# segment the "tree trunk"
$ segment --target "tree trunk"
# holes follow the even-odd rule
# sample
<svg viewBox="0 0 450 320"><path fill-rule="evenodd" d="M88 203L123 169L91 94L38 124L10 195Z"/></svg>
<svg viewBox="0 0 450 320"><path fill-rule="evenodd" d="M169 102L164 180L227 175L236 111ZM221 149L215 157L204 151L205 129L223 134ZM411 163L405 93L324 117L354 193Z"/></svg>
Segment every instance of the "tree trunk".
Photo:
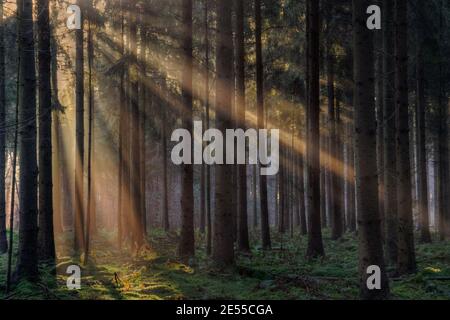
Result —
<svg viewBox="0 0 450 320"><path fill-rule="evenodd" d="M38 230L38 215L37 198L38 176L36 149L36 89L35 56L32 13L33 9L31 0L20 0L17 2L18 10L18 37L20 62L19 81L19 122L21 125L19 129L19 148L20 156L19 160L20 174L19 197L20 216L18 260L16 266L16 276L20 279L37 280L38 272L37 238Z"/></svg>
<svg viewBox="0 0 450 320"><path fill-rule="evenodd" d="M308 134L306 152L306 189L307 195L309 220L308 246L306 255L310 258L324 255L322 239L320 208L320 135L319 123L320 105L319 96L320 92L319 75L319 34L320 32L319 1L315 0L308 0L307 4L308 26L307 24L308 42L308 86L307 125Z"/></svg>
<svg viewBox="0 0 450 320"><path fill-rule="evenodd" d="M5 187L6 147L6 134L2 131L0 134L0 254L6 253L8 249L6 226L6 204L5 193L6 189ZM6 102L5 79L5 25L3 16L4 8L3 0L0 3L0 128L5 128L6 120Z"/></svg>
<svg viewBox="0 0 450 320"><path fill-rule="evenodd" d="M386 299L389 294L389 284L384 264L383 249L381 238L381 226L378 207L378 184L376 172L377 168L376 155L376 118L374 100L374 76L373 51L374 47L373 32L366 27L366 10L371 2L367 0L353 0L354 56L355 110L355 158L356 180L356 193L358 217L360 294L362 299ZM370 275L367 271L370 265L377 265L381 270L381 290L368 290L367 280Z"/></svg>
<svg viewBox="0 0 450 320"><path fill-rule="evenodd" d="M75 206L74 219L74 249L76 254L84 249L84 185L83 180L84 172L84 46L83 31L84 9L84 1L78 0L78 5L82 8L81 29L76 31L76 68L75 72L76 76L75 87L76 103L76 138L75 161L75 189L74 202Z"/></svg>
<svg viewBox="0 0 450 320"><path fill-rule="evenodd" d="M232 59L233 53L230 45L232 41L232 5L231 1L225 0L219 0L216 7L217 20L216 61L217 70L216 91L216 128L222 132L225 132L227 128L231 128L232 124L231 114L232 80ZM215 165L215 209L213 242L213 251L212 256L214 263L220 267L231 266L234 262L233 236L231 227L232 223L232 212L227 208L230 203L233 190L231 183L232 166L228 165ZM223 153L226 157L226 151L224 147Z"/></svg>
<svg viewBox="0 0 450 320"><path fill-rule="evenodd" d="M396 179L396 164L395 141L396 122L395 121L395 99L394 84L395 80L394 65L394 48L395 44L394 39L394 1L390 0L384 0L383 3L383 34L383 49L384 53L383 60L383 72L384 76L383 89L383 104L384 126L383 124L384 149L383 153L384 157L384 212L386 231L385 244L386 242L386 254L389 264L396 265L397 259L398 225Z"/></svg>
<svg viewBox="0 0 450 320"><path fill-rule="evenodd" d="M262 49L262 42L261 40L262 32L261 1L262 0L255 0L255 28L256 50L256 69L257 113L257 122L258 129L264 129L265 123L264 116L265 118L264 109L264 79ZM259 180L261 219L261 229L262 245L263 249L270 249L271 245L268 205L267 192L267 177L264 175L260 175ZM259 148L266 148L266 146L259 145Z"/></svg>
<svg viewBox="0 0 450 320"><path fill-rule="evenodd" d="M88 24L87 47L88 69L88 137L87 180L87 204L86 227L85 233L84 264L86 265L89 259L90 245L93 217L95 214L95 194L93 188L93 154L94 114L94 99L93 94L92 73L94 54L93 39L93 35L91 27L91 17L88 17ZM89 13L92 14L93 6L92 8L92 3L89 3Z"/></svg>
<svg viewBox="0 0 450 320"><path fill-rule="evenodd" d="M395 81L396 93L396 150L397 160L396 164L397 172L396 178L397 192L398 230L398 253L397 262L398 272L401 274L411 273L416 271L413 231L411 173L409 142L409 125L408 102L408 74L407 29L407 0L395 0L396 42L395 46L396 72L396 77Z"/></svg>
<svg viewBox="0 0 450 320"><path fill-rule="evenodd" d="M210 61L209 32L209 23L208 14L209 16L208 0L205 0L204 9L205 38L205 107L206 129L209 129L210 125L210 114L209 91L210 87L209 80L209 65ZM206 229L207 234L206 241L206 249L207 255L210 255L212 250L212 227L211 210L212 212L211 203L211 166L206 166L205 178L206 180L205 200L206 202L205 206L206 212Z"/></svg>
<svg viewBox="0 0 450 320"><path fill-rule="evenodd" d="M419 212L420 238L421 242L427 243L431 242L431 238L429 226L428 195L427 166L426 138L425 115L426 109L425 86L424 60L423 47L423 39L422 32L419 28L417 31L417 38L418 36L416 47L417 52L416 73L416 92L417 96L416 111L416 139L417 161L418 207Z"/></svg>
<svg viewBox="0 0 450 320"><path fill-rule="evenodd" d="M39 0L37 3L37 9L39 13L37 26L38 28L38 55L39 85L38 89L39 103L39 204L39 229L38 233L39 249L39 259L51 264L55 264L55 248L53 224L52 163L52 102L51 79L51 56L50 39L49 4L48 0Z"/></svg>
<svg viewBox="0 0 450 320"><path fill-rule="evenodd" d="M182 101L183 105L182 122L182 127L188 131L192 135L193 121L192 80L193 63L192 58L193 53L192 42L192 0L183 0L182 5L182 47L183 51L182 66ZM193 165L184 164L182 177L181 220L181 234L179 246L179 255L184 259L193 257L195 253L194 238L194 202L193 179Z"/></svg>
<svg viewBox="0 0 450 320"><path fill-rule="evenodd" d="M245 50L244 27L244 21L245 17L244 12L244 0L235 0L235 6L236 16L235 20L236 26L236 45L235 52L236 70L235 74L237 91L236 96L236 111L237 127L246 130L245 115L245 111L246 107L245 102ZM238 165L238 181L237 185L238 193L238 230L237 243L239 251L248 252L250 248L248 230L247 201L247 165Z"/></svg>

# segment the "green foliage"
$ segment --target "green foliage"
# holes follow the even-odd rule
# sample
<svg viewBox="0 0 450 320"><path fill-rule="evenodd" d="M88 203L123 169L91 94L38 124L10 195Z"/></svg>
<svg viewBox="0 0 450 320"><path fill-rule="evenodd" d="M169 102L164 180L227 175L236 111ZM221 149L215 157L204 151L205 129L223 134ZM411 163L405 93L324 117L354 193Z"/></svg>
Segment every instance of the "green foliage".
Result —
<svg viewBox="0 0 450 320"><path fill-rule="evenodd" d="M355 236L347 234L341 241L331 241L328 231L324 233L326 257L315 260L306 260L304 256L307 239L296 234L291 238L288 233L283 236L273 233L273 250L264 253L257 245L253 247L251 256L245 255L238 256L236 268L226 270L216 270L210 264L203 245L204 241L201 235L197 233L197 258L188 266L175 260L178 236L171 233L167 234L160 230L154 230L148 238L149 247L143 250L137 255L131 256L125 248L121 253L112 246L114 235L103 233L94 243L90 264L82 267L82 289L78 291L69 291L66 287L65 267L76 262L69 257L59 257L56 280L48 268L41 268L41 281L37 284L21 281L7 298L14 299L146 299L154 300L171 299L358 299L357 240ZM417 245L418 274L391 279L392 299L450 299L450 242L437 242ZM0 258L0 289L3 295L3 287L7 256L3 254ZM251 234L252 241L257 238L257 234ZM68 238L59 240L63 245Z"/></svg>

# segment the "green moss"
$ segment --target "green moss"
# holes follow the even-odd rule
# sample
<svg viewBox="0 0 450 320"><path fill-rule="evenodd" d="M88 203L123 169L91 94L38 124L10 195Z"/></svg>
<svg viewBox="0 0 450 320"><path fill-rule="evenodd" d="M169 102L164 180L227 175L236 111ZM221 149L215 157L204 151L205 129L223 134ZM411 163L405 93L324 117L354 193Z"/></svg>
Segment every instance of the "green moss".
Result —
<svg viewBox="0 0 450 320"><path fill-rule="evenodd" d="M189 266L176 260L177 234L166 235L162 230L154 230L149 236L150 249L145 250L137 256L130 254L128 247L119 252L114 246L114 234L102 232L94 241L89 264L82 269L82 289L78 291L71 291L66 288L66 277L65 270L67 266L79 262L71 258L71 235L67 234L57 239L59 257L56 279L47 267L41 267L41 281L37 284L22 282L15 287L12 298L35 299L149 299L153 300L166 299L358 299L357 240L353 235L347 235L339 241L331 241L327 230L324 234L326 257L314 260L306 260L304 256L307 239L296 234L293 238L273 233L273 251L263 252L257 244L258 234L250 234L254 245L251 256L237 256L236 267L225 271L217 270L212 267L205 252L203 236L196 234L197 246L197 257ZM431 244L421 244L417 246L418 274L391 281L392 299L450 299L450 281L444 279L450 277L450 243L436 242ZM6 267L6 255L0 257L0 291L3 284Z"/></svg>

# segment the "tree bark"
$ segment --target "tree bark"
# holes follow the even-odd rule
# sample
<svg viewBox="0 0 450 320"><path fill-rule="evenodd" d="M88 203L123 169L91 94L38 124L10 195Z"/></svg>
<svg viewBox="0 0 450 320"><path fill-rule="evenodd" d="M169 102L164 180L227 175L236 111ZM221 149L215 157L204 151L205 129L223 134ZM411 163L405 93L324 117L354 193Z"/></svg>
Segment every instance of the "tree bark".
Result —
<svg viewBox="0 0 450 320"><path fill-rule="evenodd" d="M308 86L307 127L308 135L306 153L306 187L308 206L309 221L308 246L306 256L310 258L324 255L322 239L320 209L320 135L319 124L320 104L319 97L320 93L319 74L319 35L320 31L319 22L319 1L315 0L308 0L307 4L308 26L307 24L308 42L308 76L309 74Z"/></svg>
<svg viewBox="0 0 450 320"><path fill-rule="evenodd" d="M384 264L383 250L381 238L381 225L378 207L378 190L376 152L376 118L374 100L374 66L373 62L374 54L373 32L366 27L366 10L371 2L367 0L353 0L353 25L354 31L353 44L354 48L355 118L355 158L356 180L356 197L358 216L360 295L364 299L386 299L389 294L389 284ZM381 290L368 290L367 281L369 275L367 271L370 265L377 265L381 271Z"/></svg>
<svg viewBox="0 0 450 320"><path fill-rule="evenodd" d="M75 69L76 79L75 83L76 125L76 138L75 161L75 188L74 203L75 207L74 218L74 251L77 253L84 250L84 185L83 181L84 171L84 45L83 32L84 10L84 3L82 0L78 0L78 4L82 10L81 19L82 21L80 30L76 30L76 64Z"/></svg>
<svg viewBox="0 0 450 320"><path fill-rule="evenodd" d="M0 133L0 254L6 253L8 249L6 226L6 204L5 193L6 189L5 185L6 149L6 135L3 129ZM5 79L5 25L3 16L4 8L3 0L0 3L0 128L5 128L6 120L6 102Z"/></svg>
<svg viewBox="0 0 450 320"><path fill-rule="evenodd" d="M19 78L19 123L21 124L19 130L19 148L20 156L19 160L20 172L19 198L20 214L18 259L16 266L16 275L17 279L27 279L33 281L37 280L38 272L37 238L38 230L38 215L37 198L38 176L36 149L36 85L35 62L35 54L33 33L32 4L32 0L20 0L17 2L18 12L18 35L20 63Z"/></svg>
<svg viewBox="0 0 450 320"><path fill-rule="evenodd" d="M37 26L38 30L38 59L39 81L38 93L39 99L39 200L39 229L38 233L39 251L39 259L50 264L55 264L55 248L53 223L52 162L52 101L51 78L51 56L50 39L49 4L49 0L39 0L37 3L37 9L39 13Z"/></svg>
<svg viewBox="0 0 450 320"><path fill-rule="evenodd" d="M216 71L217 75L216 84L216 125L217 129L223 132L232 126L231 112L232 82L232 59L233 53L230 45L232 41L232 2L227 0L219 0L216 5L217 23L216 58ZM232 166L228 165L215 165L215 212L213 233L213 248L212 257L215 264L220 267L225 267L234 264L234 247L232 229L229 227L233 224L232 212L227 208L230 203L233 190L231 183ZM226 154L225 147L223 151L224 157Z"/></svg>
<svg viewBox="0 0 450 320"><path fill-rule="evenodd" d="M394 64L394 2L391 0L384 0L383 3L383 49L384 53L383 60L383 72L384 76L383 89L383 110L384 120L383 127L384 149L383 153L384 157L384 194L384 210L386 233L386 254L387 260L391 265L395 265L397 260L398 225L396 179L396 161L395 138L396 127L395 114L395 96L394 85L395 81Z"/></svg>
<svg viewBox="0 0 450 320"><path fill-rule="evenodd" d="M235 17L236 43L235 53L236 59L236 70L235 74L237 91L236 96L236 112L237 126L245 131L246 130L245 115L245 111L246 107L245 102L245 50L244 27L244 21L245 17L244 12L244 4L245 0L235 0L235 5L236 19ZM247 165L238 165L238 186L238 230L237 243L239 251L249 252L250 248L248 230L247 199Z"/></svg>
<svg viewBox="0 0 450 320"><path fill-rule="evenodd" d="M398 248L397 267L400 274L412 273L416 271L413 230L412 205L411 171L409 143L409 125L408 102L408 74L407 29L407 0L397 0L395 1L396 41L395 47L396 71L396 77L395 81L396 93L395 97L396 101L396 150L397 160L396 165L397 173L396 177L397 193L398 233Z"/></svg>
<svg viewBox="0 0 450 320"><path fill-rule="evenodd" d="M192 42L192 0L183 0L182 5L182 47L183 51L182 66L182 100L183 106L182 121L182 125L192 136L193 126L192 78L193 65L192 58L193 53ZM181 220L181 234L179 246L179 255L184 259L193 257L195 253L194 238L194 202L193 179L193 165L184 164L182 177Z"/></svg>
<svg viewBox="0 0 450 320"><path fill-rule="evenodd" d="M424 46L422 32L419 25L418 27L417 34L417 41L416 48L417 52L416 73L416 93L417 97L416 110L416 139L417 161L417 166L418 202L420 233L420 238L421 242L427 243L431 242L431 238L429 226L428 195L427 165L426 152L426 137L425 116L426 108L425 85L424 60L423 47Z"/></svg>

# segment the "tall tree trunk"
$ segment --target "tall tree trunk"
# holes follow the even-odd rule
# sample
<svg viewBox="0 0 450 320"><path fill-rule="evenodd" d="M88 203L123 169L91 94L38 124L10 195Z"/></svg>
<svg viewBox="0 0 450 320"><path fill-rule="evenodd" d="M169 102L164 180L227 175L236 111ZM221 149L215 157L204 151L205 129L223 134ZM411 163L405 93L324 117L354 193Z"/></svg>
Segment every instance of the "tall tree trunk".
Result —
<svg viewBox="0 0 450 320"><path fill-rule="evenodd" d="M125 170L124 172L125 150L124 146L126 145L125 136L126 121L125 96L125 76L124 67L120 72L120 89L119 93L120 107L119 130L119 136L118 157L119 155L118 164L118 196L117 219L118 235L117 240L119 249L121 249L122 245L124 230L123 228L126 190L125 189L124 178ZM125 35L124 12L124 4L122 0L120 0L120 9L121 13L120 20L121 27L120 44L119 43L121 58L123 58L125 54Z"/></svg>
<svg viewBox="0 0 450 320"><path fill-rule="evenodd" d="M20 214L18 259L16 266L16 276L20 279L25 278L29 280L37 280L38 272L37 238L38 230L38 216L37 197L38 177L36 149L36 85L35 62L35 55L33 31L33 5L31 0L20 0L17 2L18 12L18 35L20 63L19 82L19 122L21 125L19 129L19 148L20 156L19 160L20 172L19 199Z"/></svg>
<svg viewBox="0 0 450 320"><path fill-rule="evenodd" d="M421 242L427 243L431 242L431 238L429 226L428 195L427 167L426 138L425 115L426 109L425 86L424 60L423 45L424 47L422 31L419 29L423 26L419 25L417 32L417 41L416 48L417 52L416 73L416 92L417 96L416 111L416 138L417 160L417 173L418 195L418 202L420 233L420 238Z"/></svg>
<svg viewBox="0 0 450 320"><path fill-rule="evenodd" d="M264 72L263 67L262 44L261 36L262 34L261 0L255 0L254 7L255 5L255 28L256 50L256 69L257 113L257 122L258 129L263 129L265 125L264 102ZM263 249L270 249L271 245L269 218L267 192L267 177L264 175L260 175L259 180L261 219L261 229L262 245ZM266 148L266 146L259 145L259 148Z"/></svg>
<svg viewBox="0 0 450 320"><path fill-rule="evenodd" d="M373 32L366 27L366 11L371 2L367 0L353 0L353 21L354 35L353 39L354 53L355 113L355 158L356 180L356 193L358 217L360 294L362 299L385 299L389 294L389 284L384 264L383 249L381 238L381 226L378 207L378 184L376 172L377 168L376 157L376 118L374 100L374 66L373 62L374 54ZM377 265L381 270L381 290L370 290L367 285L367 280L370 275L367 267Z"/></svg>
<svg viewBox="0 0 450 320"><path fill-rule="evenodd" d="M75 72L76 76L75 86L76 106L76 137L75 160L75 189L74 202L75 206L74 219L74 249L76 253L84 250L84 185L83 181L84 171L84 46L83 31L84 9L84 3L82 0L78 0L78 4L82 10L81 25L81 29L76 30L76 68Z"/></svg>
<svg viewBox="0 0 450 320"><path fill-rule="evenodd" d="M329 128L330 126L330 141L329 156L331 160L329 163L330 187L331 193L330 195L332 207L331 214L331 238L334 240L341 238L343 234L343 225L342 212L340 198L341 190L339 181L341 179L339 170L340 166L339 149L340 148L339 141L337 134L338 121L336 115L335 95L334 72L334 55L332 51L331 44L328 44L327 53L327 78L328 100Z"/></svg>
<svg viewBox="0 0 450 320"><path fill-rule="evenodd" d="M441 46L439 56L439 114L440 116L438 138L439 143L438 150L438 165L439 169L438 182L438 193L439 197L438 204L439 226L439 234L441 240L450 239L450 186L449 147L449 132L448 121L449 117L448 102L448 95L445 90L444 83L444 54ZM439 42L442 47L444 41L443 36L444 2L441 0L439 6L440 4L439 30L440 28Z"/></svg>
<svg viewBox="0 0 450 320"><path fill-rule="evenodd" d="M5 193L6 189L5 187L6 147L6 136L4 132L0 132L0 137L0 254L6 253L8 249L6 226L6 204ZM5 128L6 120L6 102L5 79L5 24L3 15L4 9L3 0L0 3L0 128Z"/></svg>
<svg viewBox="0 0 450 320"><path fill-rule="evenodd" d="M161 137L162 143L162 147L163 177L162 206L162 226L166 232L170 230L169 210L168 199L168 183L169 185L168 176L168 171L167 164L168 160L167 151L167 103L163 99L160 106L161 110L161 127L162 133ZM167 79L164 77L162 87L163 91L168 90L167 83Z"/></svg>
<svg viewBox="0 0 450 320"><path fill-rule="evenodd" d="M208 0L205 0L204 8L205 48L205 107L206 129L209 129L210 125L210 114L209 91L210 87L209 74L210 55L209 36L209 21L208 17L209 15ZM212 250L212 227L211 210L212 212L211 203L211 166L206 166L205 178L206 180L205 197L206 205L205 203L206 211L206 230L207 234L206 241L206 251L209 256Z"/></svg>
<svg viewBox="0 0 450 320"><path fill-rule="evenodd" d="M396 265L397 259L398 225L396 179L396 163L395 140L396 123L395 118L395 96L394 85L395 81L394 64L394 1L390 0L383 0L383 50L384 54L383 59L383 73L384 77L383 88L383 109L384 121L383 128L384 148L383 152L384 158L383 165L384 163L384 212L386 231L386 236L385 240L386 246L386 254L389 264Z"/></svg>
<svg viewBox="0 0 450 320"><path fill-rule="evenodd" d="M395 82L396 92L396 127L397 183L397 200L398 222L398 248L397 267L400 274L410 273L416 271L413 230L412 203L411 172L409 142L409 125L408 102L408 63L407 40L407 0L395 0L396 42L395 48L396 70L396 78Z"/></svg>
<svg viewBox="0 0 450 320"><path fill-rule="evenodd" d="M232 41L232 2L227 0L218 0L216 7L217 20L216 61L217 76L216 85L216 125L217 129L223 132L232 126L231 112L232 83L232 59L233 53L230 45ZM212 256L213 260L218 266L223 267L233 264L234 260L233 236L231 227L232 223L232 213L228 208L228 204L231 203L231 195L233 191L231 180L232 167L229 165L215 165L215 209L213 243L213 251ZM226 154L225 147L223 151L224 157Z"/></svg>
<svg viewBox="0 0 450 320"><path fill-rule="evenodd" d="M384 157L383 152L384 148L383 143L383 125L384 121L383 108L383 82L384 78L383 69L383 53L382 49L383 45L383 31L379 30L376 30L374 42L377 49L375 53L375 74L376 80L375 85L376 107L377 135L377 163L379 199L379 205L380 217L382 225L382 232L383 242L385 239L385 228L384 205ZM382 8L382 0L379 0L375 3Z"/></svg>
<svg viewBox="0 0 450 320"><path fill-rule="evenodd" d="M192 57L193 53L192 42L192 0L183 0L182 5L182 47L183 51L182 66L182 100L183 104L182 121L182 127L188 131L192 136L193 120L192 81L193 62ZM181 220L181 234L179 246L179 255L184 259L193 257L195 253L194 238L194 202L193 179L193 165L184 164L182 177Z"/></svg>
<svg viewBox="0 0 450 320"><path fill-rule="evenodd" d="M55 248L53 224L52 161L52 101L51 78L51 56L50 39L49 0L37 0L38 21L37 25L38 29L38 55L39 85L38 89L39 103L39 207L39 230L38 234L39 248L39 259L51 264L55 264Z"/></svg>
<svg viewBox="0 0 450 320"><path fill-rule="evenodd" d="M131 108L130 113L130 129L129 131L131 140L130 143L131 150L130 155L130 188L131 202L130 206L131 210L130 222L132 247L138 252L144 241L142 228L140 182L141 178L140 157L140 148L141 146L139 132L139 126L140 122L139 117L139 89L138 64L137 27L137 21L136 10L138 10L137 0L130 3L130 13L129 11L130 27L129 31L130 37L130 51L132 62L129 72L130 88L130 103Z"/></svg>
<svg viewBox="0 0 450 320"><path fill-rule="evenodd" d="M244 27L244 21L245 17L244 10L244 0L235 0L235 8L236 16L235 20L236 26L236 51L235 56L236 66L236 70L235 74L236 78L237 93L236 104L236 111L237 127L246 130L245 115L246 104L245 103L245 50ZM238 182L237 186L238 190L238 236L237 238L238 250L246 252L250 251L249 237L248 232L247 198L247 165L238 165Z"/></svg>
<svg viewBox="0 0 450 320"><path fill-rule="evenodd" d="M93 166L94 120L94 100L93 93L92 72L94 55L93 36L91 22L91 17L93 10L92 3L89 3L88 33L87 38L87 47L88 69L88 141L87 174L87 207L86 224L85 237L84 260L84 264L86 265L89 259L91 236L93 217L95 214L95 194L93 188Z"/></svg>
<svg viewBox="0 0 450 320"><path fill-rule="evenodd" d="M320 208L320 140L319 120L320 108L319 96L320 92L319 75L319 35L320 31L319 24L319 0L308 0L307 4L308 26L307 24L308 43L308 81L307 129L308 133L306 152L306 187L308 206L309 221L308 246L306 256L310 258L324 255L322 239Z"/></svg>

